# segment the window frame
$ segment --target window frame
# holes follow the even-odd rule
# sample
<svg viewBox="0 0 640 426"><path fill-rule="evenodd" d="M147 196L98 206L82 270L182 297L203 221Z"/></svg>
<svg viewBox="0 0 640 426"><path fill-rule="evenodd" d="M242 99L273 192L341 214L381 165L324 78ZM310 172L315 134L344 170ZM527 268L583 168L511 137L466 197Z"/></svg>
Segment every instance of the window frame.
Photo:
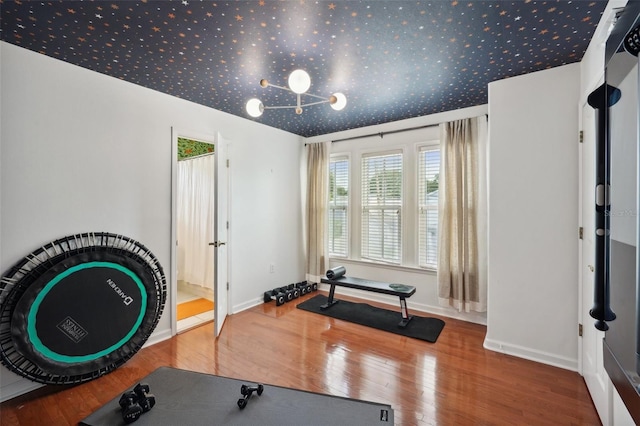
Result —
<svg viewBox="0 0 640 426"><path fill-rule="evenodd" d="M329 164L336 161L347 161L347 180L348 186L347 203L345 209L346 240L345 245L345 255L334 253L331 252L331 244L330 235L328 235L327 242L328 248L327 253L330 258L349 259L351 254L350 234L352 229L351 225L352 187L352 165L350 153L341 153L337 152L330 154ZM332 208L330 200L327 201L327 230L329 226L329 215Z"/></svg>
<svg viewBox="0 0 640 426"><path fill-rule="evenodd" d="M436 233L436 260L434 264L422 264L421 253L420 249L421 243L421 231L420 227L421 211L423 207L420 197L421 184L420 180L421 176L420 165L422 152L429 151L437 151L441 154L440 140L432 140L416 144L415 157L415 191L414 195L415 199L415 207L416 213L414 226L416 230L415 247L415 263L418 268L428 270L437 270L438 237ZM438 228L440 219L439 214L439 199L435 205L427 206L423 206L429 210L435 210L438 215L437 224ZM441 156L438 166L439 180L442 175L441 168Z"/></svg>

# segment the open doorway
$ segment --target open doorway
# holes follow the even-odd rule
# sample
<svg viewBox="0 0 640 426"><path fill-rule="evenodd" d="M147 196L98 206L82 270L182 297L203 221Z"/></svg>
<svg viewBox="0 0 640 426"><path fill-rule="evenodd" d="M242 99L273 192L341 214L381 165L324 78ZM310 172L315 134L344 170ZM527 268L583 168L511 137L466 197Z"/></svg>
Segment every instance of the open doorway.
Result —
<svg viewBox="0 0 640 426"><path fill-rule="evenodd" d="M177 151L178 157L176 183L176 255L177 286L176 309L177 333L181 332L214 320L214 285L215 281L214 248L211 244L214 239L215 209L215 152L213 144L203 141L177 137Z"/></svg>

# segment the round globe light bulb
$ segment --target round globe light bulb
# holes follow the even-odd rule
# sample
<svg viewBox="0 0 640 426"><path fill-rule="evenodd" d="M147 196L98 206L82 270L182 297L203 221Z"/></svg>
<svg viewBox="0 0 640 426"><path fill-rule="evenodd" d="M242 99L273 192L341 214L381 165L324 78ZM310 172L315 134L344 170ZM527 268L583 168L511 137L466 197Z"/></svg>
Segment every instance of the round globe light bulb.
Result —
<svg viewBox="0 0 640 426"><path fill-rule="evenodd" d="M304 93L310 88L311 82L309 74L305 70L298 69L291 73L288 79L289 88L295 93L300 94Z"/></svg>
<svg viewBox="0 0 640 426"><path fill-rule="evenodd" d="M256 98L252 98L247 102L246 106L246 110L249 115L253 117L257 117L261 116L264 110L264 106L260 100Z"/></svg>
<svg viewBox="0 0 640 426"><path fill-rule="evenodd" d="M347 100L345 95L339 92L338 92L331 95L330 100L330 104L333 109L339 111L345 108L346 104L347 104Z"/></svg>

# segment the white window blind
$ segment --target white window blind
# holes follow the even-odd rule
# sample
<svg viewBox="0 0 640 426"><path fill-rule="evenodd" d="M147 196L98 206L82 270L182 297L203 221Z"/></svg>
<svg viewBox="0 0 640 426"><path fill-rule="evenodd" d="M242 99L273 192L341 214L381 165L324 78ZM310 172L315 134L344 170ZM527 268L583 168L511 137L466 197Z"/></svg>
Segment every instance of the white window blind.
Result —
<svg viewBox="0 0 640 426"><path fill-rule="evenodd" d="M347 157L332 157L330 161L329 170L329 218L328 222L329 230L329 256L336 256L347 257L348 253L348 204L349 172L349 162Z"/></svg>
<svg viewBox="0 0 640 426"><path fill-rule="evenodd" d="M440 152L438 148L434 147L423 147L419 149L418 162L418 187L419 231L418 244L419 266L436 268L437 264L438 220L438 205L440 162Z"/></svg>
<svg viewBox="0 0 640 426"><path fill-rule="evenodd" d="M397 151L383 154L369 155L363 156L362 161L361 197L362 201L362 229L361 256L368 259L400 264L401 260L401 230L403 179L403 160L402 153Z"/></svg>

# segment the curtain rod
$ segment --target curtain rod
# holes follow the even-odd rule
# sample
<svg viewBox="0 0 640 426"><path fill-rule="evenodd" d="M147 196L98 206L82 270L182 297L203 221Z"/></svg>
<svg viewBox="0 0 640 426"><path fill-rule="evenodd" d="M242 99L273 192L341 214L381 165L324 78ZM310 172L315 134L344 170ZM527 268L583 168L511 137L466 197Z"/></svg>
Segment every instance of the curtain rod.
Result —
<svg viewBox="0 0 640 426"><path fill-rule="evenodd" d="M182 159L177 160L179 161L182 161L195 159L215 154L215 152L210 152L208 153L202 154L194 156L186 157Z"/></svg>
<svg viewBox="0 0 640 426"><path fill-rule="evenodd" d="M382 139L384 135L391 134L399 133L407 131L410 131L439 126L439 124L432 124L430 125L426 125L409 128L389 131L383 132L374 133L366 135L358 136L351 137L333 140L331 141L332 143L352 140L370 137L375 136L380 136Z"/></svg>
<svg viewBox="0 0 640 426"><path fill-rule="evenodd" d="M332 140L331 143L347 141L364 138L375 136L380 136L382 139L385 134L392 134L416 130L433 127L437 127L442 123L437 123L435 124L425 125L419 126L403 129L394 130L390 131L374 133L365 135ZM485 116L488 118L488 114L482 114ZM304 144L306 147L307 143Z"/></svg>

